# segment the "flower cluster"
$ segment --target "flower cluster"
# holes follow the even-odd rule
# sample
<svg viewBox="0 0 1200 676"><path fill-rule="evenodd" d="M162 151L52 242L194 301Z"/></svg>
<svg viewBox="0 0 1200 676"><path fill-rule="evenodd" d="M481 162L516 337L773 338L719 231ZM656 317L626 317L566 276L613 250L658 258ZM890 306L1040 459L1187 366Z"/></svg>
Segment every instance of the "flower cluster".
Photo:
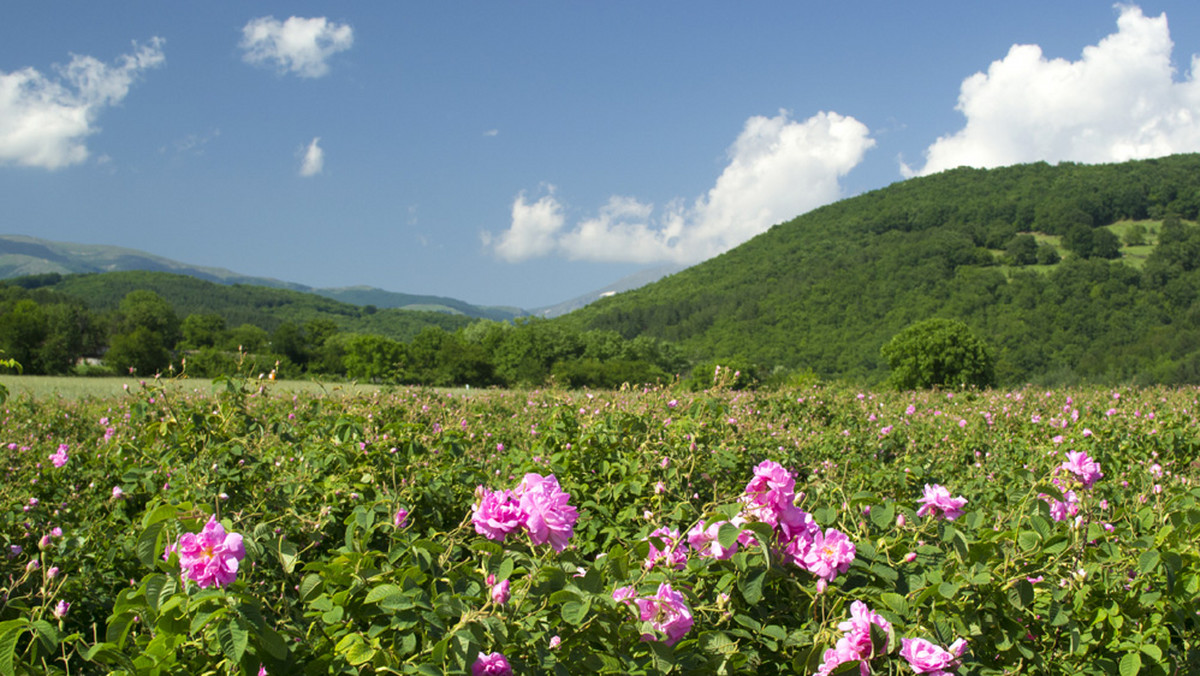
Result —
<svg viewBox="0 0 1200 676"><path fill-rule="evenodd" d="M532 544L550 544L556 552L565 549L578 517L577 509L569 504L570 495L562 491L555 477L551 475L544 477L535 473L528 473L515 490L491 491L480 485L476 490L477 503L472 507L472 522L477 533L493 540L503 541L506 535L518 529L528 532Z"/></svg>
<svg viewBox="0 0 1200 676"><path fill-rule="evenodd" d="M1104 476L1100 469L1100 465L1084 451L1068 451L1066 460L1056 469L1051 481L1061 491L1062 499L1056 499L1043 493L1038 496L1049 505L1051 517L1056 521L1064 521L1074 517L1079 519L1079 498L1073 487L1081 487L1089 490L1095 482Z"/></svg>
<svg viewBox="0 0 1200 676"><path fill-rule="evenodd" d="M837 628L844 632L833 648L827 649L823 655L823 662L816 672L817 676L826 676L834 671L841 665L848 662L859 662L862 675L870 673L869 662L875 656L875 648L871 638L871 625L877 625L888 637L882 649L883 654L889 651L891 639L891 626L889 622L869 609L867 605L859 600L851 604L851 619L840 623Z"/></svg>
<svg viewBox="0 0 1200 676"><path fill-rule="evenodd" d="M661 527L651 532L648 538L650 545L647 557L644 565L648 570L656 564L661 563L667 567L681 570L687 566L687 552L678 530L673 528ZM660 549L657 543L661 543L662 547Z"/></svg>
<svg viewBox="0 0 1200 676"><path fill-rule="evenodd" d="M900 654L909 664L916 674L929 674L933 676L950 676L951 672L960 665L960 657L966 652L967 644L965 639L958 639L946 649L921 638L913 639L903 638Z"/></svg>
<svg viewBox="0 0 1200 676"><path fill-rule="evenodd" d="M766 523L775 529L776 543L793 564L808 571L827 583L848 569L856 554L855 546L843 533L831 528L823 532L809 514L795 506L794 477L782 466L772 461L764 461L754 468L754 477L747 485L741 499L742 511L735 521L743 523L754 521ZM740 537L739 542L749 545L753 542Z"/></svg>
<svg viewBox="0 0 1200 676"><path fill-rule="evenodd" d="M919 501L922 505L917 512L917 517L923 517L927 515L940 515L945 519L953 521L963 514L962 508L968 502L966 498L960 496L952 498L949 493L948 489L936 484L932 485L926 484L924 488L924 495Z"/></svg>
<svg viewBox="0 0 1200 676"><path fill-rule="evenodd" d="M613 598L617 601L636 605L640 621L649 623L654 630L664 636L664 643L669 646L675 644L692 628L694 621L691 611L682 594L672 588L669 583L663 582L653 596L636 598L636 590L632 587L621 587L614 591ZM658 638L653 634L642 634L642 641L649 641Z"/></svg>
<svg viewBox="0 0 1200 676"><path fill-rule="evenodd" d="M61 468L69 461L69 457L68 453L69 447L67 444L62 444L58 446L57 451L49 456L49 458L55 468Z"/></svg>
<svg viewBox="0 0 1200 676"><path fill-rule="evenodd" d="M240 562L245 556L243 537L239 534L226 532L214 514L199 533L186 533L180 537L175 547L169 547L163 556L168 559L173 550L178 552L180 566L186 578L197 583L202 589L214 585L222 587L232 583L236 578Z"/></svg>

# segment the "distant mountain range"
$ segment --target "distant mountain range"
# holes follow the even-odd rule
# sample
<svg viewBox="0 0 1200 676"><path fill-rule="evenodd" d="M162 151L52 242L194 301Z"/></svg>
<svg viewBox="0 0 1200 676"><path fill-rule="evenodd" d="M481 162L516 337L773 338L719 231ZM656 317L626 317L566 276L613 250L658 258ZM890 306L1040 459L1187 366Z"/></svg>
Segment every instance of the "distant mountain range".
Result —
<svg viewBox="0 0 1200 676"><path fill-rule="evenodd" d="M527 316L554 317L584 306L597 299L646 284L678 270L678 268L663 268L634 274L604 288L552 306L530 310L506 306L479 306L449 297L400 293L367 286L321 288L270 278L245 275L223 268L192 265L134 249L112 246L58 242L22 235L0 235L0 279L43 274L68 274L125 271L146 271L175 273L221 284L245 284L312 293L350 304L380 308L433 311L501 321Z"/></svg>

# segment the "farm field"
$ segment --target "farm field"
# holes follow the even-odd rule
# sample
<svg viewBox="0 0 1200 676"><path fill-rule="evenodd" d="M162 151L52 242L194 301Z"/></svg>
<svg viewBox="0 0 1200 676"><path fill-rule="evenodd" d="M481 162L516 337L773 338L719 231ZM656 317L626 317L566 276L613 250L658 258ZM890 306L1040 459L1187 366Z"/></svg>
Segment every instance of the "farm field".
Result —
<svg viewBox="0 0 1200 676"><path fill-rule="evenodd" d="M1199 389L1104 389L873 393L828 386L772 392L654 389L595 392L555 390L443 392L421 389L335 393L293 391L275 382L142 383L109 396L28 395L4 380L14 394L3 407L0 584L0 674L695 673L1189 674L1200 670L1200 466Z"/></svg>
<svg viewBox="0 0 1200 676"><path fill-rule="evenodd" d="M8 389L12 396L25 395L40 399L54 398L71 399L116 397L122 395L129 388L140 389L143 380L138 378L53 376L0 374L0 384ZM272 383L272 389L279 392L318 394L360 394L378 391L380 386L369 384L337 382L328 383L306 380L280 380ZM211 393L213 380L208 378L189 378L185 380L173 380L167 381L176 392Z"/></svg>

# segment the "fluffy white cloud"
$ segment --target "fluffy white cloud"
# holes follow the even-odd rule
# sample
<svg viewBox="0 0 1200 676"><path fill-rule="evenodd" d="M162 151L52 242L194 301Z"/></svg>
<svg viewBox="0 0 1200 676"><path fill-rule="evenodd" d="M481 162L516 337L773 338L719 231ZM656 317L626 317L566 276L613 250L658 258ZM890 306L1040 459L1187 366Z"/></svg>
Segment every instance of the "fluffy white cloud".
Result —
<svg viewBox="0 0 1200 676"><path fill-rule="evenodd" d="M495 254L506 260L515 262L549 254L556 248L556 239L564 223L563 207L554 197L554 186L550 185L547 189L547 193L531 204L527 201L524 193L519 194L513 204L511 216L511 227L494 240L490 233L484 232L483 237L485 247L494 247Z"/></svg>
<svg viewBox="0 0 1200 676"><path fill-rule="evenodd" d="M291 72L301 77L315 78L325 75L329 69L328 60L332 55L349 49L353 43L353 30L349 25L330 22L324 17L311 18L291 17L282 22L271 16L252 19L242 28L243 36L241 46L245 52L243 57L246 62L256 65L273 66L283 73Z"/></svg>
<svg viewBox="0 0 1200 676"><path fill-rule="evenodd" d="M957 108L968 118L964 129L941 138L927 149L925 166L918 172L903 166L905 174L926 174L960 166L992 167L1039 160L1051 161L1112 162L1200 150L1200 83L1196 78L1200 62L1194 55L1187 78L1177 82L1171 62L1172 45L1166 15L1147 18L1137 6L1121 6L1116 32L1083 50L1080 60L1046 59L1037 45L1014 45L1003 59L992 63L986 73L976 73L962 82Z"/></svg>
<svg viewBox="0 0 1200 676"><path fill-rule="evenodd" d="M144 71L162 64L165 59L162 49L163 39L154 37L147 46L134 43L134 53L120 57L112 66L89 56L74 55L68 65L55 67L58 77L49 77L31 67L9 73L0 72L0 162L51 169L56 169L85 161L89 155L84 139L97 130L95 123L100 111L123 100L136 78Z"/></svg>
<svg viewBox="0 0 1200 676"><path fill-rule="evenodd" d="M324 151L319 145L320 137L315 137L303 152L300 171L300 175L304 177L310 177L320 173L323 169L324 159Z"/></svg>
<svg viewBox="0 0 1200 676"><path fill-rule="evenodd" d="M656 218L653 206L625 196L613 196L597 215L583 220L565 232L562 207L551 193L530 206L522 193L514 202L512 227L497 240L493 251L510 262L557 252L577 260L693 263L723 252L779 223L840 197L839 179L856 166L873 143L866 126L853 118L825 111L799 123L782 110L776 117L751 117L729 151L730 161L712 188L689 207L674 201ZM544 217L534 220L529 212L538 207Z"/></svg>

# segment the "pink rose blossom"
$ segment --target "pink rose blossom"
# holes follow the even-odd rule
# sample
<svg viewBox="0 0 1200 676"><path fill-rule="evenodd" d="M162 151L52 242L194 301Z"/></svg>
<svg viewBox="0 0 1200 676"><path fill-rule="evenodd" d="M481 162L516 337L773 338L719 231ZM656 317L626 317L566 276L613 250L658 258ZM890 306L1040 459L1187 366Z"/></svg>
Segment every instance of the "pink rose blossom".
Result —
<svg viewBox="0 0 1200 676"><path fill-rule="evenodd" d="M738 549L738 544L735 540L730 548L721 547L718 537L720 527L727 522L721 521L706 526L704 521L700 521L688 534L688 543L701 558L714 558L720 560L729 560Z"/></svg>
<svg viewBox="0 0 1200 676"><path fill-rule="evenodd" d="M680 570L686 567L687 557L687 550L677 529L661 527L651 532L647 539L650 546L644 566L648 569L661 562L665 566ZM662 548L657 547L656 540L662 541Z"/></svg>
<svg viewBox="0 0 1200 676"><path fill-rule="evenodd" d="M561 551L566 548L568 540L573 534L573 528L578 518L578 513L575 507L568 504L570 495L562 491L554 475L544 477L535 473L530 473L525 476L516 492L519 497L519 507L522 513L521 525L529 532L530 540L535 544L549 543L555 551Z"/></svg>
<svg viewBox="0 0 1200 676"><path fill-rule="evenodd" d="M504 655L498 652L487 654L480 652L476 660L472 666L472 676L512 676L513 671Z"/></svg>
<svg viewBox="0 0 1200 676"><path fill-rule="evenodd" d="M478 501L473 507L472 522L477 533L490 539L502 542L507 534L515 530L521 526L523 515L517 500L510 490L488 491L481 485L475 490Z"/></svg>
<svg viewBox="0 0 1200 676"><path fill-rule="evenodd" d="M830 527L823 535L818 531L815 535L802 560L802 566L814 575L827 581L831 581L839 575L847 570L855 558L856 550L854 545L846 535Z"/></svg>
<svg viewBox="0 0 1200 676"><path fill-rule="evenodd" d="M966 651L966 641L960 638L951 645L950 650L944 649L924 639L913 639L905 638L901 640L902 647L899 654L909 663L915 673L922 674L930 674L936 676L945 676L960 665L959 657Z"/></svg>
<svg viewBox="0 0 1200 676"><path fill-rule="evenodd" d="M60 445L55 453L50 455L49 457L55 468L61 468L68 462L69 458L67 451L70 448L65 444Z"/></svg>
<svg viewBox="0 0 1200 676"><path fill-rule="evenodd" d="M1095 481L1103 477L1099 464L1093 459L1089 457L1085 451L1068 451L1067 460L1061 464L1059 470L1068 471L1077 477L1085 488L1090 488Z"/></svg>
<svg viewBox="0 0 1200 676"><path fill-rule="evenodd" d="M931 514L936 515L940 512L942 516L948 520L954 520L963 514L962 507L969 501L961 496L951 498L948 490L940 485L932 485L926 484L924 488L924 495L920 500L922 505L917 512L917 517L923 517Z"/></svg>
<svg viewBox="0 0 1200 676"><path fill-rule="evenodd" d="M405 527L409 513L407 509L401 508L396 511L393 520L394 527L400 528Z"/></svg>
<svg viewBox="0 0 1200 676"><path fill-rule="evenodd" d="M498 605L504 605L510 598L510 581L506 579L497 583L494 581L494 577L489 575L489 583L491 585L491 598L494 603Z"/></svg>
<svg viewBox="0 0 1200 676"><path fill-rule="evenodd" d="M199 533L189 533L182 535L179 539L177 547L180 565L185 576L203 588L215 585L222 587L232 583L236 578L239 567L239 562L245 555L243 539L240 534L226 532L224 528L216 519L214 514Z"/></svg>
<svg viewBox="0 0 1200 676"><path fill-rule="evenodd" d="M71 603L65 600L59 600L52 612L54 617L57 619L62 619L67 615Z"/></svg>
<svg viewBox="0 0 1200 676"><path fill-rule="evenodd" d="M653 628L666 636L664 643L669 646L675 644L692 628L694 620L683 596L672 588L668 582L661 583L656 594L652 597L636 599L640 621L650 622ZM645 635L642 640L648 640Z"/></svg>

